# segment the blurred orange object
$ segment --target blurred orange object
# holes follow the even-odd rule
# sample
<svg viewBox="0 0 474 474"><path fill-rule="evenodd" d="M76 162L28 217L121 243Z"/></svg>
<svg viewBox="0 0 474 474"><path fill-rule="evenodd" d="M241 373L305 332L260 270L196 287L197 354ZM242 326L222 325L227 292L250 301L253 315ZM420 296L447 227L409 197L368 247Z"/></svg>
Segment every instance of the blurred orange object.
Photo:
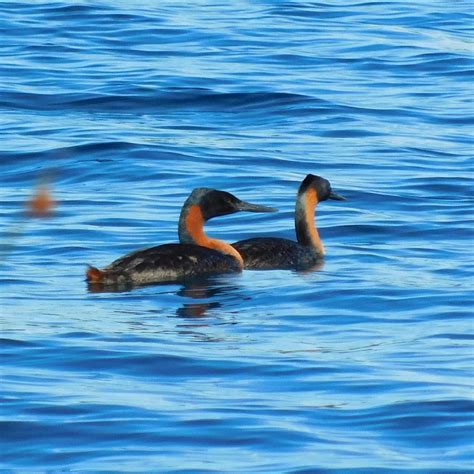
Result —
<svg viewBox="0 0 474 474"><path fill-rule="evenodd" d="M55 204L54 200L52 198L50 190L48 186L41 185L36 192L28 204L28 209L30 214L35 217L46 217L51 215Z"/></svg>

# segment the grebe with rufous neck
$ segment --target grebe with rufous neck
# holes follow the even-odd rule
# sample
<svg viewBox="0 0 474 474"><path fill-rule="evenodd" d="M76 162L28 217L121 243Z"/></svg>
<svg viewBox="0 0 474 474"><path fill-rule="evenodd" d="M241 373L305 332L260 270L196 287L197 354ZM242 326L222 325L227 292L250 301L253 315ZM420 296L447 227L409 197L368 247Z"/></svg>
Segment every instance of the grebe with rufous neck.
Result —
<svg viewBox="0 0 474 474"><path fill-rule="evenodd" d="M240 272L243 267L243 260L239 253L229 244L223 241L208 237L204 231L204 223L214 217L226 215L241 211L254 212L272 212L276 209L243 201L228 192L205 188L195 188L183 205L179 220L178 232L180 243L167 244L136 251L116 260L102 269L89 266L85 277L90 284L103 285L135 285L164 282L170 282L197 277L230 272Z"/></svg>
<svg viewBox="0 0 474 474"><path fill-rule="evenodd" d="M297 241L280 238L266 237L252 238L236 242L232 245L241 255L244 261L244 269L293 269L302 270L311 268L323 259L325 251L315 223L315 209L318 203L327 199L340 200L346 199L332 191L331 186L328 180L319 176L308 174L302 182L297 193L295 212L295 226Z"/></svg>

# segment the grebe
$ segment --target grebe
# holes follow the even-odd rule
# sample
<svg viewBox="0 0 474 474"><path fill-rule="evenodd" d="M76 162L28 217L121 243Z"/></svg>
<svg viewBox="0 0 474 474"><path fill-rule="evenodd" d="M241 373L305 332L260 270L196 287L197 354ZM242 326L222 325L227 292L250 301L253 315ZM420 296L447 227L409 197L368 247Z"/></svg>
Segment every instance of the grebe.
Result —
<svg viewBox="0 0 474 474"><path fill-rule="evenodd" d="M295 213L295 225L297 242L286 239L267 237L246 239L232 244L235 249L240 253L244 261L244 268L251 269L308 269L320 262L324 255L324 248L315 224L315 209L318 203L328 199L345 200L345 198L333 192L328 180L318 176L308 174L301 184L297 194Z"/></svg>
<svg viewBox="0 0 474 474"><path fill-rule="evenodd" d="M116 260L102 269L89 266L86 275L87 281L92 284L111 285L137 285L150 283L169 282L218 273L239 272L243 267L243 261L240 255L231 245L219 240L208 237L204 232L203 226L206 221L214 217L230 214L240 211L257 212L272 212L276 209L242 201L230 193L208 188L198 188L193 190L183 205L179 220L179 244L167 244L136 251Z"/></svg>

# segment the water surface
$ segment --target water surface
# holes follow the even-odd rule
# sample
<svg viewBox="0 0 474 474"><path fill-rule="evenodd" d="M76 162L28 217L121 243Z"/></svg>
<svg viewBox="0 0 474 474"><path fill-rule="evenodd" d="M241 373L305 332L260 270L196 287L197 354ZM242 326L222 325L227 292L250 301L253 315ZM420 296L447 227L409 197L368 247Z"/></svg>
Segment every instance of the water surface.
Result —
<svg viewBox="0 0 474 474"><path fill-rule="evenodd" d="M465 473L472 472L472 186L471 26L473 19L472 4L462 1L275 2L144 2L107 1L1 2L0 126L4 136L0 149L2 264L0 268L2 349L1 460L4 472L112 472ZM176 240L179 210L189 192L197 185L225 189L244 199L280 208L278 215L242 214L216 219L206 227L209 233L228 242L259 235L293 238L293 206L298 184L308 172L325 176L348 201L321 203L316 217L328 255L321 269L306 274L278 271L223 275L185 285L156 285L119 293L90 293L83 280L86 263L104 265L131 250ZM38 183L47 180L58 203L52 218L25 218L23 209Z"/></svg>

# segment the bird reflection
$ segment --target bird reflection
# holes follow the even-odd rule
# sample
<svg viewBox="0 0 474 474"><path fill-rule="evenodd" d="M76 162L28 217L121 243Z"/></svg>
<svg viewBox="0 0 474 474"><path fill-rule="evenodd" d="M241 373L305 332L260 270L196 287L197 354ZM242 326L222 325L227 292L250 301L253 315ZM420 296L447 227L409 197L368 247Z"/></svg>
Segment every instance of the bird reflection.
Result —
<svg viewBox="0 0 474 474"><path fill-rule="evenodd" d="M220 280L211 277L209 278L203 278L197 279L183 283L177 294L179 296L195 299L203 299L218 296L229 292L229 289L237 289L239 287L226 284L224 286L221 278Z"/></svg>
<svg viewBox="0 0 474 474"><path fill-rule="evenodd" d="M206 300L204 301L195 301L191 303L185 303L176 310L176 316L183 318L201 318L207 316L208 311L223 307L220 301L208 301L212 298L220 297L229 292L238 290L238 286L235 285L223 284L222 278L212 277L195 279L188 281L183 281L179 283L179 288L175 295L194 300ZM158 287L162 288L166 284L139 285L141 286L120 284L110 285L104 285L100 283L88 283L87 287L88 293L125 293L138 288ZM176 287L176 282L172 284Z"/></svg>
<svg viewBox="0 0 474 474"><path fill-rule="evenodd" d="M301 276L302 276L314 273L322 270L324 266L325 262L324 260L320 260L317 262L312 266L308 268L302 270L298 270L296 273Z"/></svg>
<svg viewBox="0 0 474 474"><path fill-rule="evenodd" d="M101 283L93 283L87 282L87 291L90 293L122 293L127 292L138 287L133 285L125 284L105 285Z"/></svg>
<svg viewBox="0 0 474 474"><path fill-rule="evenodd" d="M178 317L187 318L197 318L206 317L208 310L213 309L220 308L221 304L218 302L203 302L201 303L197 303L185 304L181 307L177 309L176 314Z"/></svg>
<svg viewBox="0 0 474 474"><path fill-rule="evenodd" d="M192 303L186 303L176 310L176 316L183 318L201 318L207 315L208 311L214 309L221 308L222 304L218 301L208 301L212 298L220 297L232 291L238 290L238 287L234 285L223 285L221 281L216 278L210 277L184 283L177 293L178 296L198 300L207 300L205 301L196 301Z"/></svg>
<svg viewBox="0 0 474 474"><path fill-rule="evenodd" d="M107 285L100 283L88 283L87 288L89 293L123 293L140 288L148 288L153 287L162 289L164 287L172 288L172 293L174 293L174 288L178 287L175 294L180 297L193 300L192 302L185 302L175 310L175 315L179 318L201 320L199 325L207 326L202 320L210 314L208 313L223 308L223 302L226 296L230 294L236 295L241 299L252 299L251 295L242 295L240 286L235 284L236 280L235 276L223 275L218 276L212 276L172 283L159 283L144 285L121 284ZM300 277L304 278L315 272L321 271L324 265L324 261L320 261L312 267L303 271L296 272Z"/></svg>
<svg viewBox="0 0 474 474"><path fill-rule="evenodd" d="M184 283L182 287L178 290L177 295L183 297L197 300L207 299L220 294L222 289L217 286L212 286L211 282L201 279L200 280ZM205 302L200 302L186 303L176 310L176 316L184 318L200 318L206 316L209 309L218 308L222 307L220 302L211 302L207 301Z"/></svg>
<svg viewBox="0 0 474 474"><path fill-rule="evenodd" d="M226 293L238 290L236 286L225 284L220 280L213 278L209 278L185 283L178 291L176 295L194 300L193 302L187 302L177 309L175 315L184 321L176 325L180 335L189 337L201 342L222 342L222 338L214 336L210 327L216 323L211 323L206 320L209 312L222 308L222 298ZM221 301L215 301L216 296Z"/></svg>

